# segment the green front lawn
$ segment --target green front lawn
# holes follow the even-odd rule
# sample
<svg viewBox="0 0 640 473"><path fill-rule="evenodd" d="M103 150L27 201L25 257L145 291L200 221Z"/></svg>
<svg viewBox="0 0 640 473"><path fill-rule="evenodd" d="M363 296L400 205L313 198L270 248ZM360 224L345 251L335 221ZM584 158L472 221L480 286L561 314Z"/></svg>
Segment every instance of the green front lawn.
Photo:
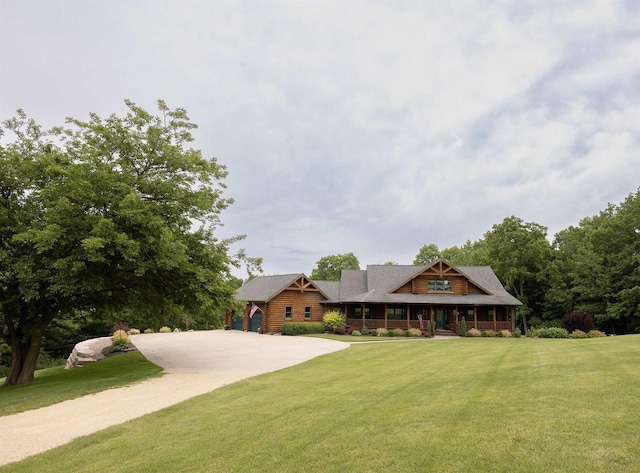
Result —
<svg viewBox="0 0 640 473"><path fill-rule="evenodd" d="M139 352L131 352L110 357L82 367L65 371L63 366L36 371L36 376L34 382L24 385L0 387L0 416L7 415L50 405L59 402L102 391L106 389L124 386L151 377L158 376L163 369L145 359ZM5 379L0 379L1 386Z"/></svg>
<svg viewBox="0 0 640 473"><path fill-rule="evenodd" d="M360 344L297 366L236 383L156 413L75 441L71 444L6 467L1 471L148 472L445 472L636 472L640 463L640 335L597 339L509 339L491 338L435 340L418 343L390 343Z"/></svg>

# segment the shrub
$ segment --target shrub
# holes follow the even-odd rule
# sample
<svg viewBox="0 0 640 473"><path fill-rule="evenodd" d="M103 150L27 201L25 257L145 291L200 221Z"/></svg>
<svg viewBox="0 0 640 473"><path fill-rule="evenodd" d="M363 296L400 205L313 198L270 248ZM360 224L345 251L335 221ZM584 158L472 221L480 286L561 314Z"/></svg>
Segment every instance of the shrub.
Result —
<svg viewBox="0 0 640 473"><path fill-rule="evenodd" d="M161 333L170 333L171 331L171 330L168 326L164 326L159 329L160 334Z"/></svg>
<svg viewBox="0 0 640 473"><path fill-rule="evenodd" d="M135 335L140 334L140 330L135 328L131 328L129 332L131 335Z"/></svg>
<svg viewBox="0 0 640 473"><path fill-rule="evenodd" d="M504 338L504 333L503 335L502 331L498 331L495 336L498 337L502 338L503 336Z"/></svg>
<svg viewBox="0 0 640 473"><path fill-rule="evenodd" d="M145 335L146 334L155 333L153 329L148 328L144 330Z"/></svg>
<svg viewBox="0 0 640 473"><path fill-rule="evenodd" d="M323 322L325 326L328 330L333 329L337 327L346 326L346 321L345 316L340 312L336 310L327 312L323 316Z"/></svg>
<svg viewBox="0 0 640 473"><path fill-rule="evenodd" d="M400 328L394 328L390 333L390 335L392 331L394 335L392 336L396 336L400 337L405 335L405 330Z"/></svg>
<svg viewBox="0 0 640 473"><path fill-rule="evenodd" d="M378 328L377 331L377 336L381 337L385 337L388 336L389 332L386 328Z"/></svg>
<svg viewBox="0 0 640 473"><path fill-rule="evenodd" d="M284 335L294 335L314 333L323 333L325 330L325 326L323 322L284 322L281 328L281 333Z"/></svg>
<svg viewBox="0 0 640 473"><path fill-rule="evenodd" d="M369 331L365 325L361 331L361 334L364 336L369 335L370 332Z"/></svg>
<svg viewBox="0 0 640 473"><path fill-rule="evenodd" d="M544 329L543 328L544 337L542 338L569 338L569 334L567 330L563 328L557 327L549 327Z"/></svg>
<svg viewBox="0 0 640 473"><path fill-rule="evenodd" d="M130 340L127 334L124 330L118 330L113 334L112 347L112 352L121 352L127 350L130 342Z"/></svg>
<svg viewBox="0 0 640 473"><path fill-rule="evenodd" d="M483 333L479 330L475 328L472 328L468 330L466 334L466 337L480 337L482 334Z"/></svg>
<svg viewBox="0 0 640 473"><path fill-rule="evenodd" d="M577 311L565 315L562 319L562 327L571 333L576 330L580 330L586 333L595 328L594 325L593 319L591 314L586 312Z"/></svg>
<svg viewBox="0 0 640 473"><path fill-rule="evenodd" d="M395 337L396 334L394 330L392 329L393 330L388 330L387 335L389 337Z"/></svg>
<svg viewBox="0 0 640 473"><path fill-rule="evenodd" d="M123 322L118 322L113 325L110 330L109 335L113 337L114 333L120 330L124 331L125 333L129 333L130 331L130 326L127 324Z"/></svg>
<svg viewBox="0 0 640 473"><path fill-rule="evenodd" d="M341 335L345 335L346 333L346 327L344 326L337 326L333 328L333 330L334 334Z"/></svg>
<svg viewBox="0 0 640 473"><path fill-rule="evenodd" d="M370 335L375 337L378 336L378 329L373 329L370 333Z"/></svg>
<svg viewBox="0 0 640 473"><path fill-rule="evenodd" d="M358 330L358 328L357 327L353 327L349 326L347 329L347 334L350 335L354 332L352 331Z"/></svg>
<svg viewBox="0 0 640 473"><path fill-rule="evenodd" d="M521 338L522 334L520 329L518 326L513 334L514 338Z"/></svg>
<svg viewBox="0 0 640 473"><path fill-rule="evenodd" d="M606 333L603 332L598 330L591 330L587 333L587 337L589 338L593 338L606 337Z"/></svg>
<svg viewBox="0 0 640 473"><path fill-rule="evenodd" d="M544 338L546 334L544 331L546 329L542 328L537 328L531 327L528 331L526 336L529 338Z"/></svg>
<svg viewBox="0 0 640 473"><path fill-rule="evenodd" d="M359 330L355 330L353 331L352 331L351 335L354 336L362 336L362 334Z"/></svg>
<svg viewBox="0 0 640 473"><path fill-rule="evenodd" d="M581 330L577 329L571 333L571 338L587 338L587 333Z"/></svg>
<svg viewBox="0 0 640 473"><path fill-rule="evenodd" d="M468 330L466 322L465 317L463 316L460 323L459 335L461 336L465 336Z"/></svg>
<svg viewBox="0 0 640 473"><path fill-rule="evenodd" d="M502 337L511 337L514 335L508 330L505 329L498 332L497 336Z"/></svg>
<svg viewBox="0 0 640 473"><path fill-rule="evenodd" d="M420 337L422 336L422 332L420 329L412 328L407 331L408 333L407 337L408 336L413 337Z"/></svg>
<svg viewBox="0 0 640 473"><path fill-rule="evenodd" d="M497 333L495 331L491 330L484 330L481 332L481 336L484 337L496 337Z"/></svg>

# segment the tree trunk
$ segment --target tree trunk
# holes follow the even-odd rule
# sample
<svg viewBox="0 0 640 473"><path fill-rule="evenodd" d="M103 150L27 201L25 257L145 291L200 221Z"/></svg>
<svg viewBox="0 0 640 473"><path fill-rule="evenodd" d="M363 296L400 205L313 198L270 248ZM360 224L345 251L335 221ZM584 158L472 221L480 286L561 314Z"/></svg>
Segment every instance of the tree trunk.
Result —
<svg viewBox="0 0 640 473"><path fill-rule="evenodd" d="M40 352L40 348L43 330L38 330L24 340L14 339L11 340L12 351L10 368L4 384L4 386L13 385L25 384L34 380L34 375L36 367L36 363Z"/></svg>

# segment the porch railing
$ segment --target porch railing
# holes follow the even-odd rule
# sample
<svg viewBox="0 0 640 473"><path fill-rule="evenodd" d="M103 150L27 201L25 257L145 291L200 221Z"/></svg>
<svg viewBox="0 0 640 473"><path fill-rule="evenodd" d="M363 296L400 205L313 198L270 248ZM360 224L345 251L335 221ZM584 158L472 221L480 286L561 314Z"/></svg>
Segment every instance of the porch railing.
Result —
<svg viewBox="0 0 640 473"><path fill-rule="evenodd" d="M494 326L494 321L477 321L475 325L473 320L466 321L467 329L476 328L479 330L512 330L512 321L496 321ZM420 324L418 320L410 320L408 325L406 320L402 320L388 319L386 328L390 329L397 328L407 329L408 328L420 328ZM365 319L364 324L368 329L385 328L385 319ZM349 326L361 329L364 321L360 318L349 318L345 321ZM448 329L458 333L459 324L452 323L448 325ZM423 327L426 328L427 320L423 320Z"/></svg>

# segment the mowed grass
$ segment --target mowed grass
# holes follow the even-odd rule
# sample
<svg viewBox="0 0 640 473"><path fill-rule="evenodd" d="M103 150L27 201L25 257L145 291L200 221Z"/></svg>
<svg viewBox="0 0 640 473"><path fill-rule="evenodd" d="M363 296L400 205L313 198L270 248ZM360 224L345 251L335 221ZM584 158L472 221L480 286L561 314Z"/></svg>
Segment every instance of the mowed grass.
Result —
<svg viewBox="0 0 640 473"><path fill-rule="evenodd" d="M8 472L56 471L93 472L348 472L635 472L640 471L640 335L580 340L479 338L427 341L423 343L361 344L281 371L245 380L164 410L106 430L1 469Z"/></svg>
<svg viewBox="0 0 640 473"><path fill-rule="evenodd" d="M59 402L102 391L106 389L124 386L141 380L160 375L163 369L145 359L139 352L130 352L107 358L91 364L72 370L65 370L63 366L36 371L34 382L24 385L0 387L0 416L8 415L50 405ZM0 385L5 381L0 377Z"/></svg>

